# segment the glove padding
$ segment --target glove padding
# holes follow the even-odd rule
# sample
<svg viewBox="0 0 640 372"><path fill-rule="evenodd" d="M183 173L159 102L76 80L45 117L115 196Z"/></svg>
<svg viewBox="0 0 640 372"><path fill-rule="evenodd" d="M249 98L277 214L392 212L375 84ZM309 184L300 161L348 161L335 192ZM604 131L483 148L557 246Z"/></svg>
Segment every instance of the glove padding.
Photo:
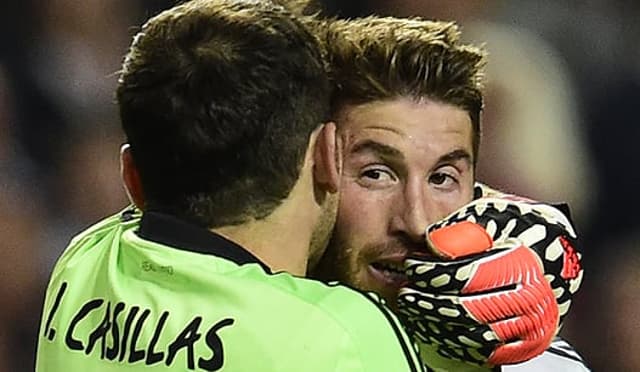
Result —
<svg viewBox="0 0 640 372"><path fill-rule="evenodd" d="M498 365L516 363L535 357L547 348L569 309L571 297L579 287L582 276L578 255L575 250L576 235L567 217L559 210L551 206L497 192L479 184L475 190L479 198L441 221L429 227L427 231L427 245L433 255L416 255L405 262L409 283L399 293L399 311L405 322L420 340L436 349L439 354L448 358L484 365Z"/></svg>

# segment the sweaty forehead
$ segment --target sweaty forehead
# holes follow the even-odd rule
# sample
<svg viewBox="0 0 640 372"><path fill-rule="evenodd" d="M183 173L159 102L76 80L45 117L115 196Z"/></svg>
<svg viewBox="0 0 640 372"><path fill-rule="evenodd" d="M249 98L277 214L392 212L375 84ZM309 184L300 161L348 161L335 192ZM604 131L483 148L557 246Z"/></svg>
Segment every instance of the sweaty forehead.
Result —
<svg viewBox="0 0 640 372"><path fill-rule="evenodd" d="M453 147L471 150L472 142L472 131L470 118L464 110L454 106L426 99L416 100L409 98L398 98L392 100L378 101L357 105L345 106L341 111L337 121L339 132L348 152L363 141L374 141L407 150L440 151L448 151Z"/></svg>

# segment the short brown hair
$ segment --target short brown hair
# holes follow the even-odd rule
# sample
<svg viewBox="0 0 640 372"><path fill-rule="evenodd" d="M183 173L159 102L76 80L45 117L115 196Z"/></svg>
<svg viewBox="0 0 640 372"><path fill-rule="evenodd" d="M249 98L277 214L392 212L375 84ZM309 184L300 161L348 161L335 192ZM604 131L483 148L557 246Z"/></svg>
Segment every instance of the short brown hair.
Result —
<svg viewBox="0 0 640 372"><path fill-rule="evenodd" d="M317 38L301 21L282 6L270 1L193 0L166 11L148 21L134 40L124 62L117 91L121 120L135 163L139 170L148 209L160 210L208 227L237 224L253 218L260 219L271 213L290 192L298 178L311 132L329 118L330 87Z"/></svg>
<svg viewBox="0 0 640 372"><path fill-rule="evenodd" d="M481 47L461 43L459 29L454 23L423 20L419 18L406 19L387 17L368 17L359 19L343 20L330 20L318 23L317 33L324 45L331 80L333 85L332 110L335 115L345 104L359 104L405 96L420 98L425 97L456 106L468 112L473 126L473 152L476 160L480 138L480 116L483 106L483 84L486 53Z"/></svg>

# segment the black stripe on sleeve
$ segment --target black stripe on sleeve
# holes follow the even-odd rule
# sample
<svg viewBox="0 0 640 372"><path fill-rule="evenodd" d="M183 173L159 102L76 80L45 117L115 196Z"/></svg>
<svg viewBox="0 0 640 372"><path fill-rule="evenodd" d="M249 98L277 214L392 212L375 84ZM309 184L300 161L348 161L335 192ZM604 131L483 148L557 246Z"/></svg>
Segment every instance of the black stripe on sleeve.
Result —
<svg viewBox="0 0 640 372"><path fill-rule="evenodd" d="M565 358L570 359L579 363L588 368L582 359L577 355L558 348L556 348L552 346L545 351Z"/></svg>

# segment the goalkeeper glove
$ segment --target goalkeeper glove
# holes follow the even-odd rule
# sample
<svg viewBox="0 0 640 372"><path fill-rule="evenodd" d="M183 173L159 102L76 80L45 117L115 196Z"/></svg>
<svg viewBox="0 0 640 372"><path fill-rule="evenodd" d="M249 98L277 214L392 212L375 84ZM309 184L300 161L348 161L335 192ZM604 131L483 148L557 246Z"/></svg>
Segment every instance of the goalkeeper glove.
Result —
<svg viewBox="0 0 640 372"><path fill-rule="evenodd" d="M405 263L409 284L400 291L399 298L400 315L419 339L447 358L486 365L497 365L515 363L527 360L541 353L547 348L569 309L571 297L579 287L583 275L575 248L576 235L567 217L554 207L506 194L478 185L475 192L479 198L441 221L429 227L427 231L427 244L433 256L419 255L408 258Z"/></svg>

